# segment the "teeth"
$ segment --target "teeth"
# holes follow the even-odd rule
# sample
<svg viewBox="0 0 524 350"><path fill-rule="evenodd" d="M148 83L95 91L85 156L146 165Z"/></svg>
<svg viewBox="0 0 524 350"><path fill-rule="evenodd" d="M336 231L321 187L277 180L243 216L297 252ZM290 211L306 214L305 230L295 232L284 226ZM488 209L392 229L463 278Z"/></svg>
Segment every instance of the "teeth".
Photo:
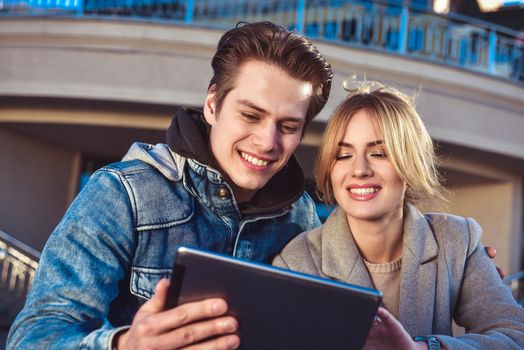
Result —
<svg viewBox="0 0 524 350"><path fill-rule="evenodd" d="M257 159L258 158L253 157L250 155L243 152L241 152L241 156L246 160L252 164L256 166L267 166L269 165L269 161Z"/></svg>
<svg viewBox="0 0 524 350"><path fill-rule="evenodd" d="M366 195L374 193L378 191L378 188L351 188L349 191L354 194L359 195Z"/></svg>

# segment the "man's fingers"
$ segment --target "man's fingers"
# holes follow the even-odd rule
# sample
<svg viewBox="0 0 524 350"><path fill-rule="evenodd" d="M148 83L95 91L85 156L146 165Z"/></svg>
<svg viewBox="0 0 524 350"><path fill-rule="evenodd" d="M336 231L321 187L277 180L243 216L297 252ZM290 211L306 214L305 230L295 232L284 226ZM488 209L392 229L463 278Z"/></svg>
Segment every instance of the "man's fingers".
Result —
<svg viewBox="0 0 524 350"><path fill-rule="evenodd" d="M169 285L170 283L168 279L162 278L157 284L155 288L155 294L147 302L143 304L138 313L151 314L161 312L164 308L166 302L168 291Z"/></svg>
<svg viewBox="0 0 524 350"><path fill-rule="evenodd" d="M490 246L487 246L486 245L485 250L488 256L492 259L496 258L497 252L495 248ZM504 279L506 275L505 271L499 267L497 266L496 268L501 279Z"/></svg>
<svg viewBox="0 0 524 350"><path fill-rule="evenodd" d="M501 279L503 279L507 276L506 275L505 271L501 268L497 266L496 268L499 275Z"/></svg>
<svg viewBox="0 0 524 350"><path fill-rule="evenodd" d="M182 349L186 350L218 350L237 349L240 344L240 338L236 335L227 335L229 336L224 336L217 339L210 340L199 344L190 346Z"/></svg>
<svg viewBox="0 0 524 350"><path fill-rule="evenodd" d="M237 335L230 337L224 335L235 332L238 328L238 322L232 317L221 317L215 319L194 323L174 330L161 336L161 342L175 344L179 347L189 346L189 349L232 349L238 347L239 340ZM196 343L199 345L191 346ZM225 336L219 338L219 336ZM211 339L206 341L206 339Z"/></svg>
<svg viewBox="0 0 524 350"><path fill-rule="evenodd" d="M184 304L165 311L150 315L142 320L137 326L137 332L140 334L158 335L170 332L175 329L185 326L198 321L202 321L221 316L227 311L227 303L222 299L207 299L207 300ZM186 336L191 336L191 333Z"/></svg>
<svg viewBox="0 0 524 350"><path fill-rule="evenodd" d="M489 257L493 259L495 258L497 253L495 248L490 246L486 246L488 247L485 247L485 249Z"/></svg>

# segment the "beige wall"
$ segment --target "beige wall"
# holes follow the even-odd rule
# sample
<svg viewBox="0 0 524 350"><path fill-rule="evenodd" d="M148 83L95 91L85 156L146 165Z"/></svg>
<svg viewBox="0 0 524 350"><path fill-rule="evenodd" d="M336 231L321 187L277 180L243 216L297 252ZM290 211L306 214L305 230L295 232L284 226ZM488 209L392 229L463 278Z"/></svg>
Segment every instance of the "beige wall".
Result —
<svg viewBox="0 0 524 350"><path fill-rule="evenodd" d="M498 253L495 262L508 273L513 273L520 270L521 238L522 227L520 222L522 215L522 183L519 178L512 181L495 182L473 185L458 186L451 188L454 196L450 206L450 212L459 215L471 217L477 220L482 227L484 232L482 240L484 244L495 247Z"/></svg>
<svg viewBox="0 0 524 350"><path fill-rule="evenodd" d="M75 187L79 162L79 158L76 153L24 137L0 127L0 163L2 168L0 172L0 229L14 236L37 250L41 250L47 238L58 222L68 205Z"/></svg>

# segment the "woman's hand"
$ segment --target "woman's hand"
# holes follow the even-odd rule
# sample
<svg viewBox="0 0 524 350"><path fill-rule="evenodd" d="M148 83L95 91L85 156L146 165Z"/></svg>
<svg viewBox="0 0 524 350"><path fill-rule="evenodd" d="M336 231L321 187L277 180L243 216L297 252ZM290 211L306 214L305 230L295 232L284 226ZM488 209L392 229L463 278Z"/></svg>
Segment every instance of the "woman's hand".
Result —
<svg viewBox="0 0 524 350"><path fill-rule="evenodd" d="M390 349L394 350L398 349L409 350L416 350L423 349L427 350L427 345L422 342L415 342L396 318L383 307L379 307L376 318L371 327L366 341L363 350L385 350Z"/></svg>

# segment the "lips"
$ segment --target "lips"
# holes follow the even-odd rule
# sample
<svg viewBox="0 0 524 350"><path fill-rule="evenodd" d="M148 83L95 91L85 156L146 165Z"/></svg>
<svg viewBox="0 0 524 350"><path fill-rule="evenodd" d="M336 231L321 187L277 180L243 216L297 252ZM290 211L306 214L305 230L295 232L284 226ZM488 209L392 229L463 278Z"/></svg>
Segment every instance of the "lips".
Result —
<svg viewBox="0 0 524 350"><path fill-rule="evenodd" d="M250 164L257 167L268 167L271 161L266 159L261 159L254 156L245 152L240 152L241 157Z"/></svg>
<svg viewBox="0 0 524 350"><path fill-rule="evenodd" d="M348 193L351 198L360 201L365 201L370 200L376 197L381 189L381 187L376 185L361 185L363 186L352 185L347 188Z"/></svg>

